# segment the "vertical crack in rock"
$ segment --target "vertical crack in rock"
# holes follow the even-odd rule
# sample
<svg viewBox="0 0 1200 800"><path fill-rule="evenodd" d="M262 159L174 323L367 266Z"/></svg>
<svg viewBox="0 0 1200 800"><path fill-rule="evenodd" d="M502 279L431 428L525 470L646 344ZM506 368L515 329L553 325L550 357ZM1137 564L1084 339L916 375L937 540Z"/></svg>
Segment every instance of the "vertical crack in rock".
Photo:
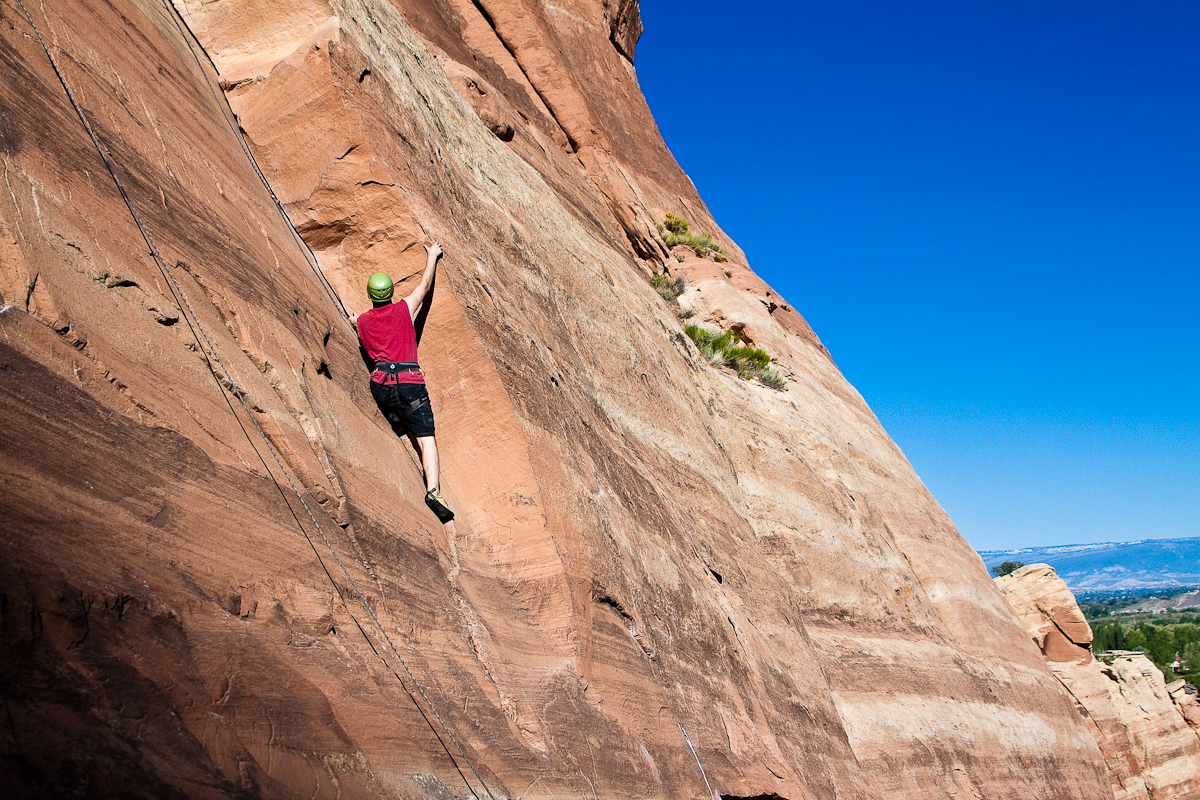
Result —
<svg viewBox="0 0 1200 800"><path fill-rule="evenodd" d="M542 106L558 128L566 138L571 152L577 154L580 148L578 143L555 111L553 102L546 96L531 76L518 51L509 42L499 29L495 21L482 0L471 0L472 4L495 34L496 38L512 58L524 77L528 85L535 93Z"/></svg>

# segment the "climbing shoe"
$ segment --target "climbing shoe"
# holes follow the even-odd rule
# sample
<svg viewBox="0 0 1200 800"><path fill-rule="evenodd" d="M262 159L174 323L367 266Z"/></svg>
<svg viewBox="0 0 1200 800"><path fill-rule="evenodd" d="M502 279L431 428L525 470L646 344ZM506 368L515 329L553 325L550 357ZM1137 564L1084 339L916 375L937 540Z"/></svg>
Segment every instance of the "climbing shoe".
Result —
<svg viewBox="0 0 1200 800"><path fill-rule="evenodd" d="M425 503L438 518L441 523L446 523L454 519L454 514L447 506L442 498L430 491L425 496Z"/></svg>

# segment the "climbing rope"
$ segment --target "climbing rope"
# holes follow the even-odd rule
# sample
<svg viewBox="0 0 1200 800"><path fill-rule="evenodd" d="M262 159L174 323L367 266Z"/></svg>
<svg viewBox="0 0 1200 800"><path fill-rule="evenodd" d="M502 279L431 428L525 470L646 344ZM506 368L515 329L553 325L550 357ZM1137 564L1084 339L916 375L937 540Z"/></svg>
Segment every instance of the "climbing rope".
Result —
<svg viewBox="0 0 1200 800"><path fill-rule="evenodd" d="M713 791L708 781L703 767L694 748L682 723L677 721L679 727L687 744L693 755L700 770L710 796L711 800L720 800Z"/></svg>
<svg viewBox="0 0 1200 800"><path fill-rule="evenodd" d="M22 0L17 1L43 48L52 67L84 128L102 159L164 278L205 360L222 396L251 447L259 458L348 612L370 647L386 668L393 673L407 693L411 694L384 655L379 652L349 607L342 590L322 560L311 537L289 502L278 479L271 470L233 406L217 372L218 366L262 440L280 472L288 484L393 654L489 798L497 800L403 658L364 594L359 587L282 462L278 454L252 412L243 392L239 390L169 266L163 258L141 216L128 193L113 161L97 136L33 18ZM440 741L441 737L413 697L418 709ZM474 792L455 760L451 758L469 790ZM275 201L282 214L282 207Z"/></svg>
<svg viewBox="0 0 1200 800"><path fill-rule="evenodd" d="M298 232L270 184L258 164L231 109L222 94L218 94L192 43L194 36L190 28L170 0L162 0L168 13L187 46L217 105L255 172L272 199L284 223L295 239L310 266L318 277L325 291L339 308L343 316L348 319L349 313L329 281L321 269L318 260L308 244Z"/></svg>

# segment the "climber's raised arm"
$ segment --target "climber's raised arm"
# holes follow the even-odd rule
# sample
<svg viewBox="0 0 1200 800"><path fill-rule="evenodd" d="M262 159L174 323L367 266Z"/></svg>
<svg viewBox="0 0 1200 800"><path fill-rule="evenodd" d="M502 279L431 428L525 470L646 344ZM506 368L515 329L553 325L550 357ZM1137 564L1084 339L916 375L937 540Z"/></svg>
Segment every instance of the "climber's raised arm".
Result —
<svg viewBox="0 0 1200 800"><path fill-rule="evenodd" d="M420 283L406 299L406 304L413 320L415 320L433 285L436 273L437 262L443 253L441 245L435 242L433 245L426 247L427 253L427 264Z"/></svg>

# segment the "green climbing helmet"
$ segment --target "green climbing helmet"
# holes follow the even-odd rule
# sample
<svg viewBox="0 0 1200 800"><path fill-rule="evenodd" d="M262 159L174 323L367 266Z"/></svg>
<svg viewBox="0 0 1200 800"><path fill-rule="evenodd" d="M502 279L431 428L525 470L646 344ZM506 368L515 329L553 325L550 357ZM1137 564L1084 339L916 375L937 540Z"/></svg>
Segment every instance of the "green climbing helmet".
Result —
<svg viewBox="0 0 1200 800"><path fill-rule="evenodd" d="M375 302L382 302L389 301L393 295L393 281L387 273L379 272L374 274L369 278L367 291L371 300Z"/></svg>

